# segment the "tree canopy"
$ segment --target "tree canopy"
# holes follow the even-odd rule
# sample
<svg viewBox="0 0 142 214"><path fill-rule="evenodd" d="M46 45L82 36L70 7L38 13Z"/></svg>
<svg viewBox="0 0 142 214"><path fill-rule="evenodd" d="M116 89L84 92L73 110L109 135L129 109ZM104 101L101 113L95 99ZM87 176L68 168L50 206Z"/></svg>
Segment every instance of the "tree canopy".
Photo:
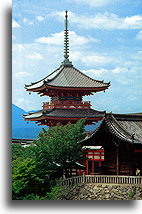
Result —
<svg viewBox="0 0 142 214"><path fill-rule="evenodd" d="M42 167L44 170L47 166L47 162L50 165L48 166L53 168L51 169L60 168L61 170L65 169L66 173L66 176L68 176L69 168L70 170L75 162L85 159L84 158L84 153L81 147L77 142L85 138L86 134L84 129L84 125L85 121L83 118L82 120L80 120L75 124L68 123L68 124L64 126L60 125L60 124L54 127L52 127L47 130L43 129L43 131L39 134L39 138L36 141L36 145L35 150L37 161L40 166L42 163Z"/></svg>
<svg viewBox="0 0 142 214"><path fill-rule="evenodd" d="M64 173L66 177L71 176L72 167L74 167L76 162L83 160L85 157L84 152L81 147L77 142L85 138L86 135L84 127L85 120L81 119L75 124L68 123L67 125L63 126L59 124L55 127L51 127L47 130L43 129L40 133L37 140L36 139L30 147L24 148L19 145L13 145L13 180L12 178L13 184L12 188L13 192L13 199L33 198L33 194L36 198L47 195L47 192L50 193L55 184L55 179L64 175L62 174Z"/></svg>

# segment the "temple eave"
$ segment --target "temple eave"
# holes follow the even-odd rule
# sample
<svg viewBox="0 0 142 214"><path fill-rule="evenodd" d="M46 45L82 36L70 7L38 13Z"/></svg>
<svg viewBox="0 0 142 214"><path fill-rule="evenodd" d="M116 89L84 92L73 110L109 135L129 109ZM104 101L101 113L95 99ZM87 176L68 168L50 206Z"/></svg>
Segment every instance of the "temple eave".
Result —
<svg viewBox="0 0 142 214"><path fill-rule="evenodd" d="M34 113L29 115L25 115L23 116L25 121L34 121L39 124L42 125L47 125L47 126L52 123L54 125L59 123L60 122L62 124L67 124L68 122L75 123L79 120L83 118L86 119L85 125L86 124L92 124L97 122L101 120L104 116L104 112L100 112L90 109L52 109L38 113ZM41 115L38 115L39 114Z"/></svg>
<svg viewBox="0 0 142 214"><path fill-rule="evenodd" d="M58 124L59 123L63 125L67 124L68 122L75 123L79 120L82 119L86 119L85 124L86 125L93 125L94 123L98 123L97 122L102 120L102 117L94 118L95 117L90 118L86 118L78 117L71 118L57 117L42 117L40 118L35 118L29 119L25 119L25 121L34 121L36 124L40 125L53 126Z"/></svg>
<svg viewBox="0 0 142 214"><path fill-rule="evenodd" d="M49 120L51 119L56 120L69 120L67 119L72 120L76 120L76 121L81 119L82 118L86 119L87 120L93 120L94 122L98 122L97 121L102 119L103 117L103 116L85 117L86 116L82 117L84 116L78 117L63 117L59 116L61 117L53 116L47 116L43 115L40 117L36 117L30 118L26 117L28 118L24 117L25 122L26 121L34 121Z"/></svg>
<svg viewBox="0 0 142 214"><path fill-rule="evenodd" d="M45 85L43 86L38 88L30 89L26 88L26 91L31 92L37 92L39 94L43 94L43 96L46 95L44 96L48 96L48 95L50 92L50 90L55 90L54 94L55 93L57 93L64 90L65 91L76 91L80 90L80 92L88 92L89 90L89 93L94 92L94 93L107 90L109 86L101 87L95 87L97 88L91 87L68 87L52 86Z"/></svg>

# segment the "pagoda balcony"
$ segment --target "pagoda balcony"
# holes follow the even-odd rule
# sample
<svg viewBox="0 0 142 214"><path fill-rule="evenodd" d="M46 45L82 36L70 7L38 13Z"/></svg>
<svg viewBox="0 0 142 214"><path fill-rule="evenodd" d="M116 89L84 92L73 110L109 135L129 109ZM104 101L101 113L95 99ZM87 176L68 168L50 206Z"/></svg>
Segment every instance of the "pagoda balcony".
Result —
<svg viewBox="0 0 142 214"><path fill-rule="evenodd" d="M55 101L47 102L43 102L43 110L47 110L55 108L58 109L90 109L91 105L91 102L89 101L68 101L70 100L64 101L57 100Z"/></svg>

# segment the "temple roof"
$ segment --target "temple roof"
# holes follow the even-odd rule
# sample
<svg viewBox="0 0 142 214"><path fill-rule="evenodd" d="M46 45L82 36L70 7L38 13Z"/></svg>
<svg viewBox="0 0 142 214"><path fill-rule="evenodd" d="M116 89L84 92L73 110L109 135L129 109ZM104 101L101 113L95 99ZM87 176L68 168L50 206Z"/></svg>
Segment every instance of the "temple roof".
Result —
<svg viewBox="0 0 142 214"><path fill-rule="evenodd" d="M83 73L77 69L73 66L72 65L68 66L65 65L61 65L58 69L53 72L41 80L37 82L34 82L29 85L25 85L25 87L27 90L31 90L40 88L46 86L44 87L48 88L48 86L56 87L73 88L93 88L91 89L97 88L101 89L102 87L102 90L107 89L110 85L110 83L105 83L102 81L95 80L88 76Z"/></svg>
<svg viewBox="0 0 142 214"><path fill-rule="evenodd" d="M101 111L97 111L92 109L50 109L52 110L40 111L33 113L29 113L29 115L23 115L24 119L26 120L42 118L44 119L44 115L45 116L49 118L51 117L51 118L55 117L56 118L98 118L98 117L102 118L104 116L105 112Z"/></svg>
<svg viewBox="0 0 142 214"><path fill-rule="evenodd" d="M114 135L120 139L128 142L132 142L132 137L134 134L134 142L137 143L142 143L142 117L138 115L132 114L122 115L118 115L114 114L116 115L111 115L107 116L106 121L107 126L113 135Z"/></svg>
<svg viewBox="0 0 142 214"><path fill-rule="evenodd" d="M128 142L129 143L133 143L142 144L142 115L141 113L135 114L115 114L109 113L111 114L106 114L103 119L101 124L100 125L92 134L92 135L82 141L83 145L85 145L85 141L86 142L92 138L95 139L95 138L100 131L102 132L104 129L104 127L116 138L122 141Z"/></svg>

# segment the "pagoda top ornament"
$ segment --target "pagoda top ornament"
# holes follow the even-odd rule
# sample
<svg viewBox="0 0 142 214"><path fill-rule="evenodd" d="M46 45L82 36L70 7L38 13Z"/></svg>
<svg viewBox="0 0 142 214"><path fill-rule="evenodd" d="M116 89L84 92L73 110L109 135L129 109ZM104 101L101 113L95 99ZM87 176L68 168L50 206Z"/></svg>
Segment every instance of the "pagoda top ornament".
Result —
<svg viewBox="0 0 142 214"><path fill-rule="evenodd" d="M72 62L69 61L69 37L68 22L68 13L67 15L68 11L65 11L65 22L64 20L65 24L64 37L64 59L62 63L62 65L67 66L72 66Z"/></svg>

